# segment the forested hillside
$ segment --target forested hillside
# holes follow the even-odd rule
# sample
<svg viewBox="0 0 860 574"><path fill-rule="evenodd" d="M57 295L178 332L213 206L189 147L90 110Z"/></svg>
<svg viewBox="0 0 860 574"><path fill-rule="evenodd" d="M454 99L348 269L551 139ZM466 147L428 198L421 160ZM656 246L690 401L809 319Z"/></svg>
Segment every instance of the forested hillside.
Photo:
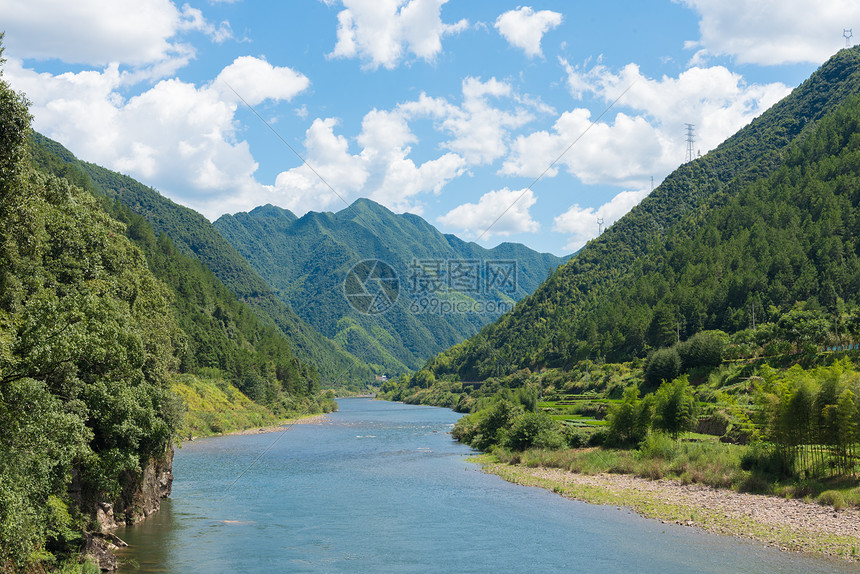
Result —
<svg viewBox="0 0 860 574"><path fill-rule="evenodd" d="M168 375L177 369L185 342L171 311L169 290L149 272L144 255L125 237L124 227L99 209L94 197L63 180L27 168L28 115L25 100L0 79L0 438L0 571L17 571L39 563L49 565L79 553L85 541L81 529L89 526L90 513L98 502L119 500L149 461L165 457L182 414L181 401L170 391Z"/></svg>
<svg viewBox="0 0 860 574"><path fill-rule="evenodd" d="M245 421L275 421L289 415L333 409L331 395L319 394L319 377L314 367L295 358L283 333L274 324L260 319L196 259L180 254L165 234L157 236L147 221L116 200L91 193L92 181L85 171L34 142L26 100L0 77L0 444L0 571L44 571L55 567L78 572L80 554L98 548L107 561L110 556L99 534L103 524L137 521L158 508L158 497L169 493L172 450L189 402L200 402L210 390L218 390ZM196 420L218 420L218 412L195 412ZM229 384L234 384L260 404L252 404ZM185 390L187 401L174 390Z"/></svg>
<svg viewBox="0 0 860 574"><path fill-rule="evenodd" d="M227 313L229 317L214 319L222 328L234 322L254 323L251 330L262 329L262 324L267 324L266 329L279 331L278 336L270 333L266 337L284 337L299 360L317 370L324 386L341 386L351 382L364 384L372 379L366 365L328 340L300 318L286 305L276 297L266 282L249 266L247 261L221 236L203 216L162 196L156 191L131 178L79 160L59 144L39 134L34 134L34 156L43 169L68 177L97 194L113 200L106 207L121 219L130 223L144 251L156 256L158 250L167 249L199 262L218 279L208 278L203 285L222 284L233 294L219 293L220 313ZM182 289L220 289L220 287L191 287L195 280L180 273L172 273L157 262L153 262L154 271L166 273L161 278L169 282L174 278L190 282ZM237 298L253 309L262 321L248 317L248 309L228 300ZM199 294L193 296L201 308L215 309L212 305L205 305ZM194 266L183 258L176 258L177 265ZM196 329L207 330L206 322L198 319ZM152 244L156 235L159 246L156 250ZM233 342L240 349L241 339ZM193 275L200 275L204 271L194 271ZM226 307L235 308L229 314Z"/></svg>
<svg viewBox="0 0 860 574"><path fill-rule="evenodd" d="M521 368L566 367L588 356L604 356L612 360L644 356L650 350L678 339L683 340L703 329L736 330L746 326L754 306L761 317L775 320L799 299L812 299L811 304L833 308L840 301L855 301L854 216L850 184L852 132L844 124L854 111L849 104L804 146L803 142L819 126L819 120L832 114L860 89L860 48L842 50L786 98L707 155L680 167L637 207L589 244L516 308L476 336L438 356L430 365L435 374L456 374L467 380L482 379L502 369L509 373ZM847 173L831 171L832 164L839 163Z"/></svg>
<svg viewBox="0 0 860 574"><path fill-rule="evenodd" d="M490 250L442 233L418 216L407 214L397 215L371 200L361 199L337 213L309 213L299 219L289 211L270 205L245 213L221 216L214 225L254 268L303 319L355 355L388 373L419 368L429 356L472 335L538 286L564 259L548 254L541 254L519 244L506 243ZM381 313L363 313L353 308L344 293L345 281L352 267L363 260L379 260L393 269L399 290L393 306ZM513 272L507 283L494 279L492 273L495 263ZM460 288L451 281L462 281Z"/></svg>

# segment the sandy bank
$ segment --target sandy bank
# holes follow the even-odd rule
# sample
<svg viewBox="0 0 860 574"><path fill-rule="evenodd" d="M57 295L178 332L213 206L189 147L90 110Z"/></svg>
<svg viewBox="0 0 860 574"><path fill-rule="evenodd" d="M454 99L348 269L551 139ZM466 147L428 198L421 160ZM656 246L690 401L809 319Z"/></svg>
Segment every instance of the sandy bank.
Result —
<svg viewBox="0 0 860 574"><path fill-rule="evenodd" d="M644 516L684 525L698 527L710 532L750 538L784 550L818 553L856 561L860 559L860 510L851 508L838 511L818 504L767 496L742 493L697 485L685 485L677 481L665 479L655 481L628 475L605 474L585 475L552 468L535 468L495 463L488 456L475 457L486 471L518 484L545 488L567 497L587 502L629 508Z"/></svg>

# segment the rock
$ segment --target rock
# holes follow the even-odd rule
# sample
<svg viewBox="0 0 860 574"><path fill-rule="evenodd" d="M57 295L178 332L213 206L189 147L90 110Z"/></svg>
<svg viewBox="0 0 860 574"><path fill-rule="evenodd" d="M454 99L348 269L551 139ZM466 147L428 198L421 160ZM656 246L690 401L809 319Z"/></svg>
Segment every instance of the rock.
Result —
<svg viewBox="0 0 860 574"><path fill-rule="evenodd" d="M84 556L93 559L101 570L111 572L116 570L118 566L118 562L117 557L113 553L108 542L98 534L85 534L86 538L84 550Z"/></svg>
<svg viewBox="0 0 860 574"><path fill-rule="evenodd" d="M174 451L170 446L162 457L150 459L141 473L127 472L123 478L123 488L120 498L112 503L100 502L96 505L95 516L103 532L114 529L122 524L136 524L160 509L161 499L168 497L171 493L173 480L172 467ZM116 516L121 514L123 518L118 523Z"/></svg>

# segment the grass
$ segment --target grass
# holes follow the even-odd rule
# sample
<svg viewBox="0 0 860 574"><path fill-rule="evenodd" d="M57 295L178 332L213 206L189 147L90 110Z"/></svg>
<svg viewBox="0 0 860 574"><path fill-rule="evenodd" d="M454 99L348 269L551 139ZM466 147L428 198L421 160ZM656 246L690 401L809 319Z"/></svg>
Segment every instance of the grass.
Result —
<svg viewBox="0 0 860 574"><path fill-rule="evenodd" d="M253 402L233 386L223 380L203 379L190 375L181 375L173 383L173 388L183 399L188 407L180 434L184 438L207 436L251 428L277 425L282 419L263 406Z"/></svg>
<svg viewBox="0 0 860 574"><path fill-rule="evenodd" d="M592 475L603 473L628 474L651 479L671 478L686 484L700 484L713 487L815 501L835 508L860 507L860 481L855 477L826 478L811 480L777 478L742 469L741 461L749 447L721 443L714 440L691 441L687 440L674 440L662 434L652 434L635 450L599 448L550 450L544 449L531 449L523 452L493 451L500 462L523 465L532 468L541 467L558 468L577 473Z"/></svg>

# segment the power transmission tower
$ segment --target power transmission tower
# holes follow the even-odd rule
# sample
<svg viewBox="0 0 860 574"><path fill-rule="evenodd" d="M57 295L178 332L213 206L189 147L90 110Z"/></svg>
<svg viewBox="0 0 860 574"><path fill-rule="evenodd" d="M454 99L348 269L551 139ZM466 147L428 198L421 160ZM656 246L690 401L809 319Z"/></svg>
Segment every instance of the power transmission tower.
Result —
<svg viewBox="0 0 860 574"><path fill-rule="evenodd" d="M599 235L602 234L602 230L604 222L604 218L597 218L597 222L599 227Z"/></svg>
<svg viewBox="0 0 860 574"><path fill-rule="evenodd" d="M853 29L844 29L843 32L843 36L845 39L846 44L846 48L850 48L850 40L852 36L853 38Z"/></svg>
<svg viewBox="0 0 860 574"><path fill-rule="evenodd" d="M694 155L694 146L695 142L694 135L694 124L686 123L687 146L685 163L693 161Z"/></svg>

